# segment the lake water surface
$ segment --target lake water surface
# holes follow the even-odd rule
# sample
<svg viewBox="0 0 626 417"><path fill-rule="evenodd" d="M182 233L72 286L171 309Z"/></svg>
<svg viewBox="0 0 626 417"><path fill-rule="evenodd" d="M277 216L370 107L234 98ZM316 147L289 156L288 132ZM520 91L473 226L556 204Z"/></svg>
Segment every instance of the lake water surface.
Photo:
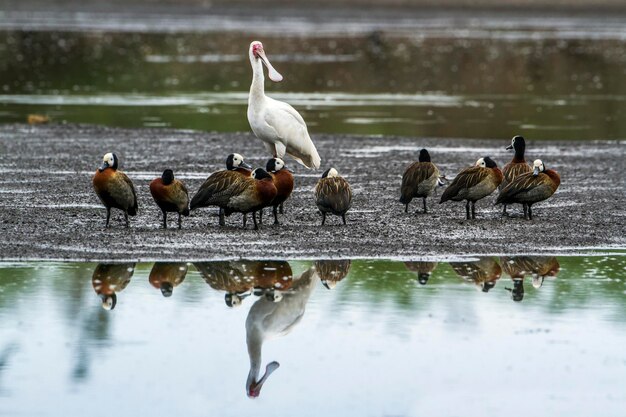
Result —
<svg viewBox="0 0 626 417"><path fill-rule="evenodd" d="M141 22L95 19L82 26L79 15L75 20L61 20L56 16L29 17L19 30L19 19L0 16L0 122L24 122L28 114L46 114L55 122L93 123L129 127L169 127L216 131L249 131L246 110L251 71L247 56L250 40L262 40L269 58L285 78L281 84L266 82L267 94L290 103L302 113L312 133L352 133L440 137L509 138L518 133L533 139L620 139L626 137L626 33L622 20L600 19L579 21L530 19L515 22L484 19L470 22L466 27L453 19L370 26L328 25L289 21L246 26L240 22L206 22L205 26L184 21Z"/></svg>
<svg viewBox="0 0 626 417"><path fill-rule="evenodd" d="M626 408L626 354L626 256L617 254L579 257L488 257L406 262L382 260L306 261L229 261L194 263L138 263L116 264L32 262L0 264L0 415L56 416L60 415L125 416L149 415L292 416L346 415L363 416L483 415L588 415L620 416ZM263 385L257 383L267 368L272 372Z"/></svg>

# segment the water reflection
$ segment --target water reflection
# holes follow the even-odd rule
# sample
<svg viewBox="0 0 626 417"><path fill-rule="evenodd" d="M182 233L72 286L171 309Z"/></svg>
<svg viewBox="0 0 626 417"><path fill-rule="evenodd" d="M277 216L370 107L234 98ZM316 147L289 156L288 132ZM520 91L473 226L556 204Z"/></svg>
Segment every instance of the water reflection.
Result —
<svg viewBox="0 0 626 417"><path fill-rule="evenodd" d="M294 281L289 291L284 292L280 300L274 298L264 297L259 298L250 309L246 322L246 340L250 362L250 368L246 382L246 391L248 396L252 398L259 396L262 387L271 373L279 367L279 363L275 361L268 363L264 374L259 380L259 375L262 362L262 346L265 340L272 337L286 335L299 323L304 314L306 305L317 281L315 277L315 268L310 268Z"/></svg>
<svg viewBox="0 0 626 417"><path fill-rule="evenodd" d="M560 269L560 265L556 257L550 256L515 256L513 257L501 257L500 259L504 272L511 277L513 284L513 288L506 288L510 291L512 300L518 302L522 301L524 297L524 282L525 276L530 275L532 278L532 284L534 288L539 289L543 284L545 277L556 278Z"/></svg>
<svg viewBox="0 0 626 417"><path fill-rule="evenodd" d="M502 270L499 264L491 257L480 257L477 261L459 262L450 262L450 265L456 274L467 281L472 282L480 288L483 292L487 292L495 286L497 281L501 276Z"/></svg>
<svg viewBox="0 0 626 417"><path fill-rule="evenodd" d="M329 290L335 288L338 282L344 279L348 274L350 270L351 262L350 260L317 260L314 265L317 271L319 277L323 285Z"/></svg>
<svg viewBox="0 0 626 417"><path fill-rule="evenodd" d="M244 299L252 294L259 295L264 295L269 299L276 301L282 299L282 293L290 288L293 278L293 274L289 263L285 261L259 261L242 260L238 261L219 261L194 263L195 267L201 274L206 283L216 290L225 292L225 302L228 307L235 307L241 305Z"/></svg>
<svg viewBox="0 0 626 417"><path fill-rule="evenodd" d="M135 267L135 263L127 263L113 264L101 263L96 266L92 276L92 284L94 290L102 300L102 307L106 310L113 310L117 303L117 292L124 290L130 281L133 275Z"/></svg>
<svg viewBox="0 0 626 417"><path fill-rule="evenodd" d="M154 288L160 289L163 296L166 297L170 297L173 293L174 288L184 281L185 278L188 271L187 263L181 262L155 262L151 270L149 277L149 281Z"/></svg>
<svg viewBox="0 0 626 417"><path fill-rule="evenodd" d="M426 285L432 273L439 263L435 262L417 261L419 262L404 262L405 267L410 271L417 273L418 281L420 285Z"/></svg>

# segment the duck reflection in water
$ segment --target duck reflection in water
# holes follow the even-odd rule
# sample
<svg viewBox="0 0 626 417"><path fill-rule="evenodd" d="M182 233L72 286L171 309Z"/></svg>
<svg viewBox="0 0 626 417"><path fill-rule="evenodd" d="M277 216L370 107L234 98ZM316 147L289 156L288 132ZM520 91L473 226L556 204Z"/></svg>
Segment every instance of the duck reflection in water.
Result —
<svg viewBox="0 0 626 417"><path fill-rule="evenodd" d="M316 260L314 265L318 275L324 287L330 290L331 289L335 288L338 282L344 279L348 275L350 268L352 262L348 259L344 260Z"/></svg>
<svg viewBox="0 0 626 417"><path fill-rule="evenodd" d="M159 289L164 297L171 297L174 288L184 281L188 270L187 264L183 262L155 262L151 270L149 277L149 282L154 288Z"/></svg>
<svg viewBox="0 0 626 417"><path fill-rule="evenodd" d="M129 283L134 272L135 267L135 263L129 263L109 264L101 263L96 266L92 276L92 284L95 291L102 300L102 307L106 310L113 310L117 302L117 292L122 291Z"/></svg>
<svg viewBox="0 0 626 417"><path fill-rule="evenodd" d="M225 302L228 307L237 307L241 305L244 299L251 295L254 284L252 277L248 275L246 261L233 262L235 261L217 261L213 262L197 262L192 265L198 270L205 281L210 287L218 291L225 291Z"/></svg>
<svg viewBox="0 0 626 417"><path fill-rule="evenodd" d="M560 269L560 266L556 257L550 256L516 256L512 257L501 257L500 260L505 273L509 275L513 281L513 288L506 288L510 291L512 300L518 302L522 301L524 297L524 289L523 282L526 275L532 275L532 286L537 289L543 285L544 277L556 277Z"/></svg>
<svg viewBox="0 0 626 417"><path fill-rule="evenodd" d="M405 267L410 271L417 273L418 281L420 285L426 285L432 273L439 263L435 262L415 261L417 262L404 262Z"/></svg>
<svg viewBox="0 0 626 417"><path fill-rule="evenodd" d="M287 261L256 261L250 263L249 270L253 278L254 286L254 294L258 296L264 296L270 301L277 302L282 300L284 292L289 290L293 283L293 273L291 267Z"/></svg>
<svg viewBox="0 0 626 417"><path fill-rule="evenodd" d="M211 287L219 291L226 291L225 300L227 306L234 307L241 305L244 299L252 294L263 295L274 301L279 301L282 297L282 292L288 290L293 280L293 275L290 265L284 261L259 261L242 260L238 261L225 261L194 263L196 268Z"/></svg>
<svg viewBox="0 0 626 417"><path fill-rule="evenodd" d="M479 257L477 261L459 262L450 262L450 264L456 274L465 280L475 283L480 288L482 292L487 292L495 286L498 279L500 279L502 271L500 265L491 257Z"/></svg>
<svg viewBox="0 0 626 417"><path fill-rule="evenodd" d="M267 364L264 375L259 379L259 375L262 362L262 346L265 340L273 337L286 335L299 323L304 314L306 305L317 281L315 268L310 268L294 281L290 289L283 293L282 299L276 302L265 297L261 297L254 303L249 312L246 321L246 339L250 363L250 368L246 383L246 392L248 397L255 398L259 396L263 385L271 374L279 367L279 363L274 361Z"/></svg>

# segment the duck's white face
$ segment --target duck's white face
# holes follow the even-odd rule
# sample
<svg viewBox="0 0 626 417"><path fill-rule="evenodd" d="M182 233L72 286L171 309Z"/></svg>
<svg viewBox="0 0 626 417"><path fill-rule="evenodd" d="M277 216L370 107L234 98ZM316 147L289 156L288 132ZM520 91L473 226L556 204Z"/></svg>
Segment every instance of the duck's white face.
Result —
<svg viewBox="0 0 626 417"><path fill-rule="evenodd" d="M233 165L234 167L238 167L243 163L244 159L245 158L241 155L236 153L234 154L233 155Z"/></svg>
<svg viewBox="0 0 626 417"><path fill-rule="evenodd" d="M105 163L109 166L113 166L114 164L114 158L112 153L108 153L104 155L103 159L103 163Z"/></svg>
<svg viewBox="0 0 626 417"><path fill-rule="evenodd" d="M486 163L484 159L485 158L481 158L479 159L478 159L475 165L478 166L482 167L486 167Z"/></svg>
<svg viewBox="0 0 626 417"><path fill-rule="evenodd" d="M102 300L102 308L105 310L109 311L113 309L114 302L112 297L108 296Z"/></svg>
<svg viewBox="0 0 626 417"><path fill-rule="evenodd" d="M533 175L537 176L539 173L544 171L545 169L545 167L543 163L540 159L538 159L534 161L533 166Z"/></svg>
<svg viewBox="0 0 626 417"><path fill-rule="evenodd" d="M337 177L339 176L338 172L335 168L331 168L329 171L327 176L328 178L333 177Z"/></svg>
<svg viewBox="0 0 626 417"><path fill-rule="evenodd" d="M285 164L283 160L279 158L275 158L275 170L278 171L284 168Z"/></svg>

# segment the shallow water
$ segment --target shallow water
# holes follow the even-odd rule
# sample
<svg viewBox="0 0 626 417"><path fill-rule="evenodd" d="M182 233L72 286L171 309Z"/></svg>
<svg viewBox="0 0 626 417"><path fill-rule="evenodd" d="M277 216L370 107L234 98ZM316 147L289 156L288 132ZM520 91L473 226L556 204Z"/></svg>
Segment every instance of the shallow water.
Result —
<svg viewBox="0 0 626 417"><path fill-rule="evenodd" d="M465 27L449 22L404 22L395 28L391 25L342 28L340 22L332 26L309 27L302 22L281 21L274 28L204 25L204 29L163 25L161 34L153 21L139 27L112 26L90 31L80 25L67 32L53 25L38 28L24 23L22 31L0 18L0 102L0 122L24 122L28 114L46 114L54 121L93 123L130 127L170 127L217 131L249 131L246 110L251 71L247 56L249 41L261 38L269 57L286 79L278 85L267 80L266 93L293 104L303 115L312 133L345 133L399 135L438 137L508 138L517 133L536 139L613 139L626 137L626 42L626 34L620 21L570 21L564 19L492 22L483 19ZM40 22L59 22L53 16Z"/></svg>
<svg viewBox="0 0 626 417"><path fill-rule="evenodd" d="M381 260L328 261L250 261L165 264L2 263L0 269L0 415L80 415L87 410L93 416L178 415L366 415L554 415L587 416L600 409L605 416L621 415L626 405L623 383L626 377L626 255L603 255L582 257L494 257L450 259L433 262L405 262ZM273 360L281 364L259 390L247 382L250 366L249 353L256 359L260 351L259 375ZM116 292L115 309L104 310L97 293L109 295Z"/></svg>

